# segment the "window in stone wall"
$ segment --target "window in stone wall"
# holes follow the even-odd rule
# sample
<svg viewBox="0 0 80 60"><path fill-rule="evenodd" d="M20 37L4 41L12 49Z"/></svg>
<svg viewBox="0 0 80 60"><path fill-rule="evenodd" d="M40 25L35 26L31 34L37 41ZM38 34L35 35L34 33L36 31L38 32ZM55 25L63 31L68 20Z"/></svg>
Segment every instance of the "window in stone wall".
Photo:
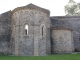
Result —
<svg viewBox="0 0 80 60"><path fill-rule="evenodd" d="M42 25L42 37L43 35L44 25L43 27Z"/></svg>
<svg viewBox="0 0 80 60"><path fill-rule="evenodd" d="M40 29L40 35L41 37L45 37L45 32L46 28L44 24L41 24Z"/></svg>
<svg viewBox="0 0 80 60"><path fill-rule="evenodd" d="M26 23L25 28L25 35L28 35L28 25Z"/></svg>

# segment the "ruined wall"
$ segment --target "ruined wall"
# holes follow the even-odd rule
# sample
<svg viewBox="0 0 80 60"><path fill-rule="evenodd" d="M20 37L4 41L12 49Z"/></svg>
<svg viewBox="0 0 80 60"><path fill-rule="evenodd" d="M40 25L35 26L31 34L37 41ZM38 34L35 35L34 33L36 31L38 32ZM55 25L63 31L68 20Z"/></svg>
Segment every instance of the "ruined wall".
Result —
<svg viewBox="0 0 80 60"><path fill-rule="evenodd" d="M63 17L51 17L51 28L68 28L73 30L73 36L74 46L75 50L80 51L80 17L78 16L71 16L73 17L69 16L71 17L65 16L61 16Z"/></svg>
<svg viewBox="0 0 80 60"><path fill-rule="evenodd" d="M29 20L27 18L25 14L24 16L25 12L26 11L17 11L19 12L15 12L12 16L12 32L13 46L13 54L16 55L33 55L33 36L32 32L33 34L33 30L29 36L28 34L28 36L24 34L25 30L24 32L25 26L25 24L27 24L31 27L32 27L30 24ZM31 28L29 28L29 32L30 30Z"/></svg>
<svg viewBox="0 0 80 60"><path fill-rule="evenodd" d="M11 28L13 28L13 34L14 34L13 38L15 38L14 41L15 46L14 47L15 51L14 54L17 55L29 55L27 56L32 55L34 54L33 50L34 52L33 48L34 50L33 46L34 47L33 41L34 43L33 36L33 25L31 25L31 21L33 18L28 17L30 16L29 11L24 10L26 11L22 10L21 11L15 12L12 17L13 18L13 22L16 23L12 25L15 26ZM28 30L28 35L25 35L25 27L26 23L29 27ZM32 14L31 13L31 15L32 15Z"/></svg>
<svg viewBox="0 0 80 60"><path fill-rule="evenodd" d="M12 37L13 45L11 46L15 49L12 49L13 54L16 55L23 55L30 56L35 55L36 56L41 55L45 55L50 53L50 18L48 14L45 10L46 9L43 9L39 7L35 6L31 4L31 5L26 6L18 8L12 11ZM24 28L27 23L28 27L28 35L25 35L25 28ZM42 29L41 30L42 27L43 25L43 37L42 35L42 31L41 33Z"/></svg>
<svg viewBox="0 0 80 60"><path fill-rule="evenodd" d="M11 50L10 39L11 31L10 26L11 28L11 11L7 11L9 12L6 12L0 15L0 54L11 54Z"/></svg>
<svg viewBox="0 0 80 60"><path fill-rule="evenodd" d="M75 48L75 51L80 51L80 16L73 16L67 17L69 16L55 17L51 17L49 16L50 12L47 10L39 7L32 4L29 4L29 5L21 7L19 7L15 9L11 12L12 11L9 11L0 15L0 55L1 53L3 54L7 54L20 55L25 56L23 55L30 56L34 55L36 56L41 55L45 55L50 54L51 50L53 54L55 51L56 53L69 53L74 51ZM70 39L71 33L71 31L69 30L64 30L67 28L67 29L71 29L73 34L73 40L72 44L71 42L71 37ZM25 31L25 27L26 23L28 26L28 33L26 36ZM57 51L56 51L54 47L54 42L56 46L57 44L57 47L63 45L63 46L58 48ZM61 30L57 31L59 30L53 30L56 28L61 28L59 29L65 28L65 29ZM59 39L60 36L64 36L63 38L65 39ZM68 38L63 35L66 34L67 32L67 36L69 34ZM59 40L56 42L52 39ZM68 46L65 45L65 41L66 41ZM66 47L65 49L66 50L68 51L65 52L64 49L64 47ZM64 40L64 42L59 42L62 40ZM62 43L61 45L59 44L58 43L58 42ZM59 33L62 35L57 35ZM50 41L50 37L51 39L51 44ZM56 35L55 37L53 36ZM71 44L71 45L70 46L70 42ZM60 51L58 50L61 49ZM51 28L51 32L50 31ZM74 44L74 48L73 46ZM51 37L50 35L51 34ZM69 46L68 44L69 43Z"/></svg>
<svg viewBox="0 0 80 60"><path fill-rule="evenodd" d="M70 53L74 52L74 48L73 37L72 31L68 29L53 29L51 34L52 38L52 53Z"/></svg>

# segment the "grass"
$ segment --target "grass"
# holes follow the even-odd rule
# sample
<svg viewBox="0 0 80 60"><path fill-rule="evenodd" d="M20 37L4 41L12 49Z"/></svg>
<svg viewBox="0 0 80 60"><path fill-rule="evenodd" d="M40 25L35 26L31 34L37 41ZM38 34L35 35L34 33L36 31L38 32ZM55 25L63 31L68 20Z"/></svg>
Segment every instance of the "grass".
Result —
<svg viewBox="0 0 80 60"><path fill-rule="evenodd" d="M47 56L10 56L4 55L0 55L0 60L80 60L80 53L76 53L78 54L55 54Z"/></svg>

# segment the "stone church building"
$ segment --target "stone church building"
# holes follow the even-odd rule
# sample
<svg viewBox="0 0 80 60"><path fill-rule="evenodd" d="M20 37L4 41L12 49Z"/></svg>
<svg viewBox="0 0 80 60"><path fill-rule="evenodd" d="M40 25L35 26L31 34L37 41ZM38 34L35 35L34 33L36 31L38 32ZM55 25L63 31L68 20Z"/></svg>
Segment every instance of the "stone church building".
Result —
<svg viewBox="0 0 80 60"><path fill-rule="evenodd" d="M72 53L77 51L78 53L80 50L80 16L56 16L50 17L50 11L46 9L42 8L32 4L29 4L29 5L21 7L15 8L14 10L6 12L0 15L0 54L16 55L23 56L41 56L46 55L53 54L57 53L56 54Z"/></svg>

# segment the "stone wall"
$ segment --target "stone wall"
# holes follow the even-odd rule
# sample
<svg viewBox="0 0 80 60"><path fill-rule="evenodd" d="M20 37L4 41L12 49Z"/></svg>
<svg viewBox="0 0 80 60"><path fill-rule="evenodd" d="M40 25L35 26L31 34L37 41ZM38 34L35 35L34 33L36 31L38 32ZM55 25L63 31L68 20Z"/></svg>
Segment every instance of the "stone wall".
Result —
<svg viewBox="0 0 80 60"><path fill-rule="evenodd" d="M11 11L7 11L9 12L6 12L0 15L0 54L11 54L11 47L10 43L11 31Z"/></svg>
<svg viewBox="0 0 80 60"><path fill-rule="evenodd" d="M70 53L74 52L74 47L73 38L72 31L67 29L53 29L51 34L52 38L52 53Z"/></svg>
<svg viewBox="0 0 80 60"><path fill-rule="evenodd" d="M1 53L3 54L7 54L20 55L25 56L23 55L29 56L36 55L34 56L42 55L46 55L51 53L51 49L53 49L52 52L54 52L53 46L54 44L52 43L54 43L53 39L57 37L55 37L53 36L52 38L52 35L50 37L50 33L51 35L53 30L53 29L58 28L63 29L61 28L70 29L73 31L73 41L74 47L72 47L72 49L75 48L75 51L80 51L80 16L69 16L71 17L66 16L50 17L50 12L47 10L39 7L32 4L29 4L29 5L21 7L19 7L13 10L14 11L9 11L0 15L0 55ZM25 35L25 27L26 23L28 26L28 33L29 34ZM61 31L60 29L60 33L61 35L63 32L63 36L65 32L71 33L68 31L64 31L61 33ZM57 32L55 33L54 31L53 35L54 34L59 33ZM67 40L66 36L65 38L66 38L67 42L69 39ZM51 37L51 42L50 44L50 39ZM66 50L68 49L69 51L68 46ZM70 43L69 46L71 46ZM57 50L56 54L58 52ZM51 33L50 31L51 28ZM55 31L57 31L56 29ZM65 51L64 53L66 53Z"/></svg>
<svg viewBox="0 0 80 60"><path fill-rule="evenodd" d="M56 28L68 28L73 30L73 34L74 46L75 50L80 51L80 16L68 16L70 17L66 16L60 16L62 17L57 16L59 17L51 17L51 29Z"/></svg>
<svg viewBox="0 0 80 60"><path fill-rule="evenodd" d="M12 41L13 41L12 45L13 43L12 48L13 46L12 51L14 55L20 55L25 56L23 55L29 56L31 56L36 55L34 56L42 55L46 55L50 53L50 20L49 13L47 12L43 12L46 11L46 10L39 7L35 6L31 4L32 5L30 5L23 7L25 9L21 9L23 8L21 6L20 9L18 8L12 11ZM28 35L25 35L25 27L26 23L28 26ZM41 28L43 27L43 37L42 35L42 31L41 33L42 29ZM18 9L20 10L17 10Z"/></svg>

